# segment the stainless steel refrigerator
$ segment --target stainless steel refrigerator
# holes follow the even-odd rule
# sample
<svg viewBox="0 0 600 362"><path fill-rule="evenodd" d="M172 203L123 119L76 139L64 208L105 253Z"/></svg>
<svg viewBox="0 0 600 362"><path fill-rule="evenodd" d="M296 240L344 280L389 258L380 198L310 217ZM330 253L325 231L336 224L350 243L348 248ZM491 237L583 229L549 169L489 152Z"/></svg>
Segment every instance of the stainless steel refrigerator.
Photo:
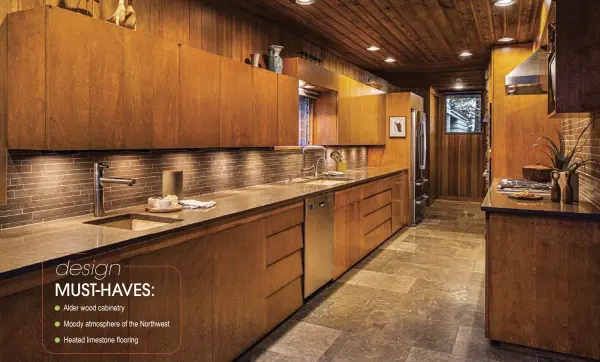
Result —
<svg viewBox="0 0 600 362"><path fill-rule="evenodd" d="M424 217L425 210L427 201L429 197L426 193L426 184L430 181L423 177L427 168L427 125L425 112L412 110L411 115L412 132L411 133L411 173L410 184L411 190L412 224L416 226Z"/></svg>

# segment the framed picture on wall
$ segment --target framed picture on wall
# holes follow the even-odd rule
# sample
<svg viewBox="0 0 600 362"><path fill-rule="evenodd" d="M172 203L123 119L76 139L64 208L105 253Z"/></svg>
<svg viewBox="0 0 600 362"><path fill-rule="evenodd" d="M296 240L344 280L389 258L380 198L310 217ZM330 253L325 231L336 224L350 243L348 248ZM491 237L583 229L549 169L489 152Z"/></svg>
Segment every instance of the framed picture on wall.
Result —
<svg viewBox="0 0 600 362"><path fill-rule="evenodd" d="M391 118L390 116L390 138L405 138L406 136L406 117L402 116L395 116L397 117L392 116Z"/></svg>

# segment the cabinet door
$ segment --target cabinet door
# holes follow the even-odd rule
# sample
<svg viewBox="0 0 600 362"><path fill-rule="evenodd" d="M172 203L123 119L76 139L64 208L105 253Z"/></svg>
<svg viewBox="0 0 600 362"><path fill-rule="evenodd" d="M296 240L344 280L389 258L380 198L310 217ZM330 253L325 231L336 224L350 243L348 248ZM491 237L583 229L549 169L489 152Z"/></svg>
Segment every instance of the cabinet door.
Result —
<svg viewBox="0 0 600 362"><path fill-rule="evenodd" d="M44 350L41 339L43 318L42 317L42 294L41 287L38 287L14 294L0 299L0 320L2 324L2 328L0 328L0 339L1 337L4 345L0 349L0 361L48 361L48 354Z"/></svg>
<svg viewBox="0 0 600 362"><path fill-rule="evenodd" d="M179 147L188 148L218 147L220 135L220 97L221 65L219 56L183 45L180 54L180 94L181 100L179 138Z"/></svg>
<svg viewBox="0 0 600 362"><path fill-rule="evenodd" d="M392 190L392 232L395 232L408 224L408 212L407 207L409 203L408 196L408 173L404 173L394 177L394 184Z"/></svg>
<svg viewBox="0 0 600 362"><path fill-rule="evenodd" d="M336 193L335 198L334 231L334 260L333 279L337 278L345 272L362 257L361 244L362 235L361 226L361 187L356 187L342 191Z"/></svg>
<svg viewBox="0 0 600 362"><path fill-rule="evenodd" d="M343 76L339 76L338 108L338 144L343 145L350 145L352 141L351 136L352 95L352 81L350 78Z"/></svg>
<svg viewBox="0 0 600 362"><path fill-rule="evenodd" d="M213 274L213 249L214 241L209 237L198 237L174 246L167 247L144 255L132 258L130 262L129 274L131 283L146 281L153 285L155 291L161 291L151 298L135 298L130 301L129 316L131 320L171 320L172 330L160 329L153 329L143 332L143 343L137 346L131 345L131 352L147 352L149 345L154 353L169 353L179 344L179 331L173 333L173 329L178 329L181 317L181 347L174 356L180 361L212 361ZM167 265L174 268L156 268L153 267ZM181 302L177 297L181 290ZM130 333L135 336L135 328ZM177 268L179 274L172 269Z"/></svg>
<svg viewBox="0 0 600 362"><path fill-rule="evenodd" d="M253 82L253 113L252 118L253 122L252 133L252 146L276 146L278 141L278 78L277 73L258 68L252 68Z"/></svg>
<svg viewBox="0 0 600 362"><path fill-rule="evenodd" d="M297 146L299 143L299 104L298 83L298 79L284 75L278 74L278 144L282 146Z"/></svg>
<svg viewBox="0 0 600 362"><path fill-rule="evenodd" d="M2 45L8 52L7 62L5 73L8 78L6 86L7 98L7 140L9 149L32 149L43 150L47 148L46 129L46 53L45 49L46 39L46 7L39 7L32 10L12 13L7 16L4 26L8 26L8 42L11 46Z"/></svg>
<svg viewBox="0 0 600 362"><path fill-rule="evenodd" d="M124 147L131 149L172 148L178 147L179 108L178 104L179 84L179 46L138 32L126 31L124 35L125 50L125 93L124 112L126 121L124 135Z"/></svg>
<svg viewBox="0 0 600 362"><path fill-rule="evenodd" d="M86 23L89 31L88 36L90 56L90 65L89 94L90 98L89 121L89 149L95 150L104 149L122 149L124 136L124 66L124 29L103 21L88 20Z"/></svg>
<svg viewBox="0 0 600 362"><path fill-rule="evenodd" d="M91 35L89 29L89 18L82 16L74 16L71 12L61 9L50 8L48 12L48 19L46 44L47 54L46 64L47 106L47 114L49 141L49 148L56 150L84 150L89 148L90 116L90 44L88 39L98 34Z"/></svg>
<svg viewBox="0 0 600 362"><path fill-rule="evenodd" d="M266 222L264 218L214 234L209 237L214 243L214 285L213 294L214 362L231 361L263 336L266 332L266 287L267 283L266 274Z"/></svg>
<svg viewBox="0 0 600 362"><path fill-rule="evenodd" d="M221 147L245 147L252 146L252 130L253 126L252 113L252 67L244 63L221 57L220 125L220 143Z"/></svg>

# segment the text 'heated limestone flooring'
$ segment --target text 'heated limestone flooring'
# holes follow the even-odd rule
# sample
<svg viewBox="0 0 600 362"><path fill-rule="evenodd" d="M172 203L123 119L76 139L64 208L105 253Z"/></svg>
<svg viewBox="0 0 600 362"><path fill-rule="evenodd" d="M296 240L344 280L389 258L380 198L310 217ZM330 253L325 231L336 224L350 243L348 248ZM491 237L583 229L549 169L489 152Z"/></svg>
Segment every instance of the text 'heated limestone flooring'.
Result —
<svg viewBox="0 0 600 362"><path fill-rule="evenodd" d="M493 344L484 338L485 215L480 209L480 204L472 202L456 202L437 200L427 211L426 220L416 228L408 228L398 233L330 286L321 291L290 318L244 355L240 361L408 361L415 362L438 361L513 361L517 362L582 361L578 359L512 346Z"/></svg>

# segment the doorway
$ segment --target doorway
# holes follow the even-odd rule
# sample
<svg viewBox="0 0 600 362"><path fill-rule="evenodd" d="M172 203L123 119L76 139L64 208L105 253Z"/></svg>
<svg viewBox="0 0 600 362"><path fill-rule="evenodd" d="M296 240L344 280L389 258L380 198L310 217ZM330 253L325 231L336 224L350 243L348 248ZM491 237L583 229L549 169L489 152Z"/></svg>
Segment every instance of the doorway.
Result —
<svg viewBox="0 0 600 362"><path fill-rule="evenodd" d="M438 174L439 183L438 188L440 198L454 200L481 201L485 195L485 180L483 174L485 170L485 137L483 131L483 94L479 92L463 93L440 93L440 114L438 125L440 130L441 138L439 147Z"/></svg>

